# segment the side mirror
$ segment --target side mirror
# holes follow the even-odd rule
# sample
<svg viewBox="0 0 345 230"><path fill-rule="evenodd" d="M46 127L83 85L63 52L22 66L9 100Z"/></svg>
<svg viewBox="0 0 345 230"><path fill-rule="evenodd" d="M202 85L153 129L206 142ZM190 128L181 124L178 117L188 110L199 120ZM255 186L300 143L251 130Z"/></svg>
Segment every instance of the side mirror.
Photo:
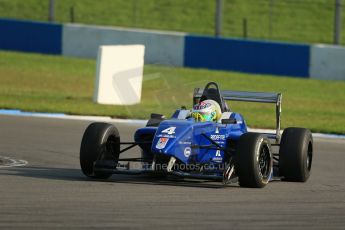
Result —
<svg viewBox="0 0 345 230"><path fill-rule="evenodd" d="M226 119L222 119L221 122L223 124L236 124L237 122L237 120L233 118L230 118Z"/></svg>
<svg viewBox="0 0 345 230"><path fill-rule="evenodd" d="M151 113L151 114L150 118L153 119L165 119L165 116L161 114Z"/></svg>

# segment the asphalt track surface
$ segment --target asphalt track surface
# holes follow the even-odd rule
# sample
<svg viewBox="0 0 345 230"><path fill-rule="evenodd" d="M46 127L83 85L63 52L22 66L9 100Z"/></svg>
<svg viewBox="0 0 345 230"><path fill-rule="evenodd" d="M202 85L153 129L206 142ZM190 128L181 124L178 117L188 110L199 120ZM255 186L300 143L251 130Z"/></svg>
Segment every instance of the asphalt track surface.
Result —
<svg viewBox="0 0 345 230"><path fill-rule="evenodd" d="M0 229L49 229L74 228L149 229L322 229L345 229L345 140L323 139L314 139L314 157L311 177L307 183L298 183L274 181L263 189L240 188L236 185L226 186L213 182L195 181L170 181L154 180L145 176L134 176L116 175L105 181L91 180L82 175L79 165L79 151L82 134L90 121L81 121L46 118L7 116L1 115L0 120L0 155L14 159L27 161L28 165L16 167L0 168ZM116 124L124 141L132 141L132 134L138 125ZM138 154L135 148L130 155Z"/></svg>

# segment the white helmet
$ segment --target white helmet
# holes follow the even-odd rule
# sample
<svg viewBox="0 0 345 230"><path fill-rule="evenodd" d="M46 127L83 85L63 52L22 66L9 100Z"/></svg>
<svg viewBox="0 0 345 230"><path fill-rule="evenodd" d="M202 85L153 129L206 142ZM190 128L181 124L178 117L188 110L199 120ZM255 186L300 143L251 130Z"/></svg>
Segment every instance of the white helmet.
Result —
<svg viewBox="0 0 345 230"><path fill-rule="evenodd" d="M221 110L219 105L216 101L212 100L204 100L195 105L194 105L191 116L197 121L203 122L208 121L217 121L221 116Z"/></svg>

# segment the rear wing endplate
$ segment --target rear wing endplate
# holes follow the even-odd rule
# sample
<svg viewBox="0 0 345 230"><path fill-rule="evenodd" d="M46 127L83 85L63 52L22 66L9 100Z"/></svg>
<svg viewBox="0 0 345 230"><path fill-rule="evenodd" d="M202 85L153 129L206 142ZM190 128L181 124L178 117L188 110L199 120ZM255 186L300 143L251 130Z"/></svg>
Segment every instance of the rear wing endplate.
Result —
<svg viewBox="0 0 345 230"><path fill-rule="evenodd" d="M266 103L270 103L275 104L276 108L276 142L279 143L280 139L280 126L281 120L280 116L281 112L282 93L260 92L234 91L227 90L223 91L220 91L221 96L224 100L237 101L251 102ZM194 102L202 96L204 89L199 88L195 88L194 92L193 101Z"/></svg>

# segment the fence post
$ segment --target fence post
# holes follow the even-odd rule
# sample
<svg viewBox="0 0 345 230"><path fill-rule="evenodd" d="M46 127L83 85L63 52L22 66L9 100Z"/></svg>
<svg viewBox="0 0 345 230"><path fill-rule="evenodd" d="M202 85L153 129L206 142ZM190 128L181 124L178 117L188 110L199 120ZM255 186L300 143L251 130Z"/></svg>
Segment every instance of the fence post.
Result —
<svg viewBox="0 0 345 230"><path fill-rule="evenodd" d="M137 0L133 0L132 3L132 16L133 20L132 23L133 21L133 26L137 26L137 20L138 8L138 4Z"/></svg>
<svg viewBox="0 0 345 230"><path fill-rule="evenodd" d="M342 0L335 0L335 9L334 26L334 44L336 45L340 45L341 41L341 28L342 30L341 22L342 18L341 14L342 8Z"/></svg>
<svg viewBox="0 0 345 230"><path fill-rule="evenodd" d="M50 22L54 22L55 20L55 1L53 0L49 0L49 8L48 21Z"/></svg>
<svg viewBox="0 0 345 230"><path fill-rule="evenodd" d="M219 37L220 35L221 37L222 29L222 16L223 0L216 0L216 7L215 24L215 36Z"/></svg>
<svg viewBox="0 0 345 230"><path fill-rule="evenodd" d="M247 18L243 18L243 38L247 38L248 36L247 20Z"/></svg>
<svg viewBox="0 0 345 230"><path fill-rule="evenodd" d="M273 29L273 12L274 0L270 0L269 5L269 38L272 39Z"/></svg>
<svg viewBox="0 0 345 230"><path fill-rule="evenodd" d="M74 12L74 6L70 7L70 22L73 23L75 22L75 12L74 14L75 10Z"/></svg>

